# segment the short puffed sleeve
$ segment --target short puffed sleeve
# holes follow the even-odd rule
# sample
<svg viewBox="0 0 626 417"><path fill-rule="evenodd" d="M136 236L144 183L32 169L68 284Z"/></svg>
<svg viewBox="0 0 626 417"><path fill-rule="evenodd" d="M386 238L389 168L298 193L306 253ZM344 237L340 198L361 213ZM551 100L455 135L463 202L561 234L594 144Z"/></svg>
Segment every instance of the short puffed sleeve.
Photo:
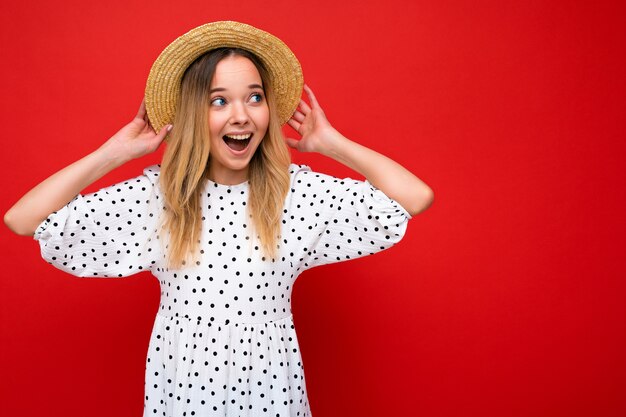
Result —
<svg viewBox="0 0 626 417"><path fill-rule="evenodd" d="M298 269L303 270L326 264L340 262L374 254L389 248L397 243L404 237L408 223L412 216L396 201L389 197L366 180L362 181L349 178L342 179L329 175L312 171L309 166L292 164L291 198L289 206L291 229L299 243Z"/></svg>
<svg viewBox="0 0 626 417"><path fill-rule="evenodd" d="M125 277L147 270L151 270L157 261L160 248L157 237L158 233L159 216L162 210L162 200L158 187L159 165L153 165L143 169L143 175L117 183L93 193L84 195L78 194L69 203L53 213L39 225L32 237L39 242L43 259L57 268L77 277Z"/></svg>

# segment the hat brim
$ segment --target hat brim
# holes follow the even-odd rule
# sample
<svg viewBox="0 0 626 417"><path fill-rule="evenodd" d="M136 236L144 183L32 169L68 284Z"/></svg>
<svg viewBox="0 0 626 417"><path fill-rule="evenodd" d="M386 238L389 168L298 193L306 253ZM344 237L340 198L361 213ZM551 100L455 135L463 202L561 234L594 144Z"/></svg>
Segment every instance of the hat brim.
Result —
<svg viewBox="0 0 626 417"><path fill-rule="evenodd" d="M274 90L277 112L282 126L291 118L299 103L303 87L303 76L301 66L295 55L285 43L271 34L244 23L232 21L220 21L205 24L191 30L178 38L165 48L153 64L146 83L145 98L146 111L151 125L157 133L166 125L173 122L177 107L181 81L184 73L191 63L208 51L222 47L235 47L247 50L259 57L268 70Z"/></svg>

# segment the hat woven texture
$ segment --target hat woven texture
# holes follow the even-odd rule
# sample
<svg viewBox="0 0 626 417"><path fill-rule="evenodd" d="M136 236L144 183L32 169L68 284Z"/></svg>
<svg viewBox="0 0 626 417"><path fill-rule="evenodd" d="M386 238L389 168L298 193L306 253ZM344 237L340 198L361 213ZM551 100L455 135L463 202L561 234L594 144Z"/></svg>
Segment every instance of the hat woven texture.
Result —
<svg viewBox="0 0 626 417"><path fill-rule="evenodd" d="M146 83L145 98L146 111L151 125L157 133L166 125L173 122L179 96L182 77L185 71L194 60L208 51L222 47L237 47L250 51L260 58L268 70L274 90L278 115L281 125L285 124L291 117L299 104L303 86L303 73L299 62L289 47L278 38L266 32L247 24L233 21L218 21L199 26L180 36L163 50L152 66Z"/></svg>

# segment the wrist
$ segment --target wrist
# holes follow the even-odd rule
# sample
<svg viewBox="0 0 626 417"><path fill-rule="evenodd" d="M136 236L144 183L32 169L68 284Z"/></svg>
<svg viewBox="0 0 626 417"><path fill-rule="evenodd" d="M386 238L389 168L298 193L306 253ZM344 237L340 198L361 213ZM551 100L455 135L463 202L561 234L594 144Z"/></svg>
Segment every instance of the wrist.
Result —
<svg viewBox="0 0 626 417"><path fill-rule="evenodd" d="M348 139L343 136L343 135L334 128L330 128L327 134L323 135L324 138L323 145L318 152L323 155L331 158L336 159L341 155L341 150L343 146Z"/></svg>
<svg viewBox="0 0 626 417"><path fill-rule="evenodd" d="M100 165L106 168L110 169L114 169L130 161L128 157L123 156L123 154L116 151L113 147L109 146L105 143L102 146L92 153L95 158L100 161Z"/></svg>

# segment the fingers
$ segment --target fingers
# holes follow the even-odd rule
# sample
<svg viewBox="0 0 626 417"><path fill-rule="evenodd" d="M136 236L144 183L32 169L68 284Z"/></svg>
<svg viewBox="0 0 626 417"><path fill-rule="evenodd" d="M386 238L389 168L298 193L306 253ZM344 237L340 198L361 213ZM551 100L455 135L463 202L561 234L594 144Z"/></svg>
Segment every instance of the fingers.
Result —
<svg viewBox="0 0 626 417"><path fill-rule="evenodd" d="M165 138L172 128L172 125L167 125L163 127L155 137L155 141L160 144Z"/></svg>
<svg viewBox="0 0 626 417"><path fill-rule="evenodd" d="M320 106L313 92L307 84L304 84L304 89L311 103L310 107L304 100L300 99L299 105L302 109L305 115L309 113L312 109L317 109L321 110Z"/></svg>
<svg viewBox="0 0 626 417"><path fill-rule="evenodd" d="M312 106L312 108L317 108L319 107L319 103L318 103L316 98L312 91L307 84L304 84L304 88L307 93L308 96Z"/></svg>
<svg viewBox="0 0 626 417"><path fill-rule="evenodd" d="M299 133L299 128L300 130L301 123L292 118L286 122L297 132Z"/></svg>
<svg viewBox="0 0 626 417"><path fill-rule="evenodd" d="M296 110L293 115L292 118L297 121L299 122L303 122L305 118L304 114L301 112L297 110Z"/></svg>
<svg viewBox="0 0 626 417"><path fill-rule="evenodd" d="M285 141L289 147L296 149L297 149L297 147L298 141L294 139L285 137Z"/></svg>
<svg viewBox="0 0 626 417"><path fill-rule="evenodd" d="M302 108L303 112L303 113L308 114L311 110L311 109L307 103L304 100L300 99L299 106L300 107Z"/></svg>
<svg viewBox="0 0 626 417"><path fill-rule="evenodd" d="M146 114L145 97L144 97L139 108L136 118L140 118L146 120Z"/></svg>

